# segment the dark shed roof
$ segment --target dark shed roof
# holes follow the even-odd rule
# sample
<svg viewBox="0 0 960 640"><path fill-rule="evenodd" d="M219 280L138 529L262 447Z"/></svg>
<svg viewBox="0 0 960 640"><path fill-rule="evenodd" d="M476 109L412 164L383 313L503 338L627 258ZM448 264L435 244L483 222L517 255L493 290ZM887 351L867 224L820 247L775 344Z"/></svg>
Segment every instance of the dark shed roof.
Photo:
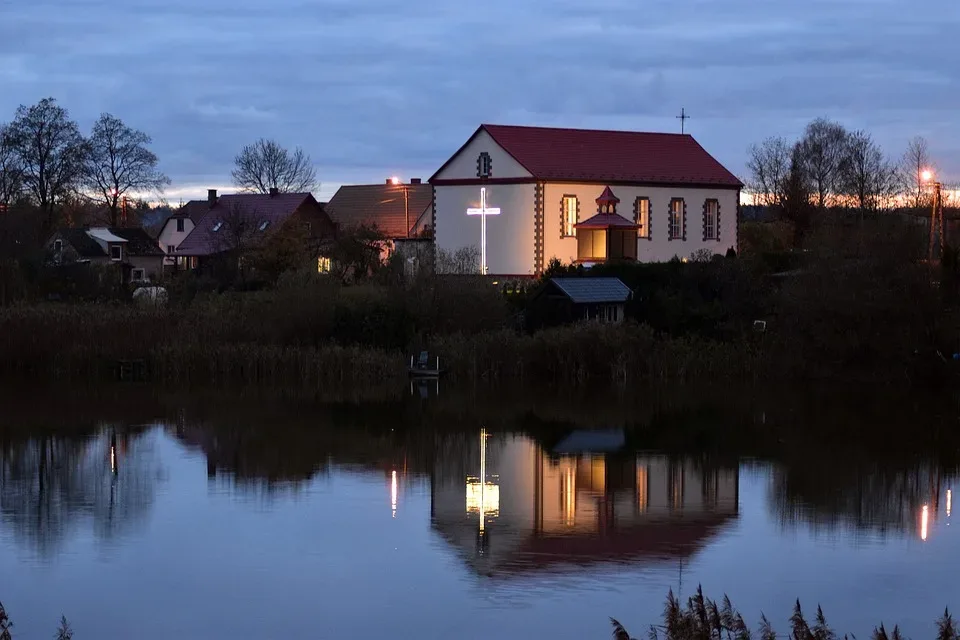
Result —
<svg viewBox="0 0 960 640"><path fill-rule="evenodd" d="M575 304L610 303L625 302L631 297L632 292L620 279L612 277L586 277L582 278L553 278L549 281Z"/></svg>

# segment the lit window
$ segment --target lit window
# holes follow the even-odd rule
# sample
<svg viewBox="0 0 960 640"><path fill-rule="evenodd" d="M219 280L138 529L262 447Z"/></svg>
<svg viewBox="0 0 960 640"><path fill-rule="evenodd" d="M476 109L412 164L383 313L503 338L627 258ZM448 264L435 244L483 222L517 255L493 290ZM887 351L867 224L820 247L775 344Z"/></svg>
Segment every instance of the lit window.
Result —
<svg viewBox="0 0 960 640"><path fill-rule="evenodd" d="M216 222L212 229L213 232L217 232L221 229L223 225L222 221L217 221L219 222Z"/></svg>
<svg viewBox="0 0 960 640"><path fill-rule="evenodd" d="M670 202L670 216L669 239L674 240L682 240L684 237L684 222L683 217L684 203L683 199L675 198Z"/></svg>
<svg viewBox="0 0 960 640"><path fill-rule="evenodd" d="M322 256L318 258L318 273L329 273L331 270L331 262L330 258Z"/></svg>
<svg viewBox="0 0 960 640"><path fill-rule="evenodd" d="M706 200L704 207L704 240L718 240L718 220L719 204L717 200Z"/></svg>
<svg viewBox="0 0 960 640"><path fill-rule="evenodd" d="M262 232L266 230L269 225L269 221L264 220L260 223L259 227L259 231Z"/></svg>
<svg viewBox="0 0 960 640"><path fill-rule="evenodd" d="M122 245L116 244L110 245L111 256L111 260L116 261L122 261Z"/></svg>
<svg viewBox="0 0 960 640"><path fill-rule="evenodd" d="M638 233L639 238L651 238L650 227L650 202L648 198L637 198L636 211L637 215L636 222L639 226Z"/></svg>
<svg viewBox="0 0 960 640"><path fill-rule="evenodd" d="M575 226L578 221L578 210L579 208L577 196L570 196L564 195L562 201L562 237L569 237L577 235Z"/></svg>

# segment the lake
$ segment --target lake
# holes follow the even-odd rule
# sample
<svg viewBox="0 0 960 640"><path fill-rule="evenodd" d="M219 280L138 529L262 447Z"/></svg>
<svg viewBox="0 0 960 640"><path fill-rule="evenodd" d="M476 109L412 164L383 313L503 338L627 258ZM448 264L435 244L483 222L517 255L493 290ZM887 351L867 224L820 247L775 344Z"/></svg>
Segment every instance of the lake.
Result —
<svg viewBox="0 0 960 640"><path fill-rule="evenodd" d="M797 597L811 615L819 602L833 628L865 638L881 620L917 639L931 637L944 606L959 607L956 568L960 539L950 520L958 483L956 399L848 391L803 392L680 388L661 390L597 390L548 392L406 389L368 397L301 398L254 392L164 392L125 387L91 390L6 390L0 397L0 594L17 640L50 638L62 613L69 619L78 639L131 638L608 638L612 615L639 638L658 620L669 589L687 598L701 583L708 597L728 595L754 629L762 611L782 634Z"/></svg>

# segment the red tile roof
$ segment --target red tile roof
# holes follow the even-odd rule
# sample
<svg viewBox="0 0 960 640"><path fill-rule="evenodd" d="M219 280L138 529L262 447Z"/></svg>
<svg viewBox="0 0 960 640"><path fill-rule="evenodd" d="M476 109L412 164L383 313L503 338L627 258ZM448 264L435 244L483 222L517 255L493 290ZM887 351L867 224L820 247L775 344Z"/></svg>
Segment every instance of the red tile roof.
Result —
<svg viewBox="0 0 960 640"><path fill-rule="evenodd" d="M591 182L713 185L731 187L742 187L740 180L718 162L690 135L661 133L517 126L483 124L474 135L483 130L537 179L547 181L581 180Z"/></svg>
<svg viewBox="0 0 960 640"><path fill-rule="evenodd" d="M319 205L310 193L284 193L271 196L264 194L231 194L220 196L212 209L203 201L204 205L208 207L207 212L197 223L194 229L177 248L176 255L195 256L207 256L231 249L236 233L231 239L231 232L226 228L232 221L241 222L247 226L251 243L255 243L272 231L278 228L292 215L303 207L308 207L318 216L323 216ZM263 223L267 223L262 232L260 228ZM218 223L222 223L218 230L214 231Z"/></svg>
<svg viewBox="0 0 960 640"><path fill-rule="evenodd" d="M375 225L387 238L401 238L407 236L406 220L409 219L411 234L416 230L418 221L432 205L432 187L428 184L409 184L403 185L378 184L341 186L327 205L325 209L333 221L341 227L353 227L363 224L369 227ZM404 188L407 192L407 211L405 211Z"/></svg>

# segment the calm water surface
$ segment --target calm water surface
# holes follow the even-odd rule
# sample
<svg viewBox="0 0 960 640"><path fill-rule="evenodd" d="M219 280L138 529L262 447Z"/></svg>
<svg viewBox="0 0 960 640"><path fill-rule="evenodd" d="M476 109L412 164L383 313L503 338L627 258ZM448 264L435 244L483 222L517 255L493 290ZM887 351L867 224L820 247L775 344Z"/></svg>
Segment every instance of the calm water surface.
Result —
<svg viewBox="0 0 960 640"><path fill-rule="evenodd" d="M487 418L479 408L431 410L432 398L394 401L369 412L362 407L171 399L157 403L75 398L9 418L0 445L0 598L14 622L17 639L49 638L61 613L69 618L80 640L91 638L342 638L361 637L488 638L537 637L580 639L609 637L608 616L617 617L638 637L657 619L668 589L687 596L701 583L708 596L728 595L753 626L763 611L782 631L796 597L812 610L819 601L836 629L864 636L879 622L898 623L914 638L932 637L934 621L946 605L960 606L957 571L960 538L951 522L956 476L937 451L892 457L878 453L848 454L863 448L855 443L843 452L778 435L775 455L753 450L743 440L727 448L665 437L684 429L663 415L689 415L688 409L657 409L624 429L611 416L589 406L566 422L506 407ZM731 420L773 430L767 412L730 411Z"/></svg>

